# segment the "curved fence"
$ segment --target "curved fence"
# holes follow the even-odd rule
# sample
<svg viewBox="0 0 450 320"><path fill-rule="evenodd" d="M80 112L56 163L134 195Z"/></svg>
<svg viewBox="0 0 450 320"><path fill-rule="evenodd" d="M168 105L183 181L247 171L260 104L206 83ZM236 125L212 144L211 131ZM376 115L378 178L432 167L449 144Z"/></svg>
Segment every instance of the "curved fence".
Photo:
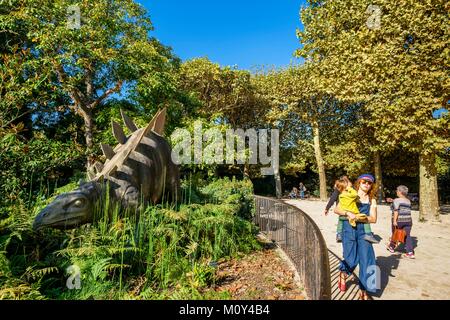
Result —
<svg viewBox="0 0 450 320"><path fill-rule="evenodd" d="M326 300L331 299L330 269L328 257L327 247L319 228L311 218L304 212L298 208L275 199L255 195L255 206L256 210L254 221L260 228L261 232L265 234L271 240L276 241L281 248L290 258L294 264L307 293L310 298L316 300Z"/></svg>

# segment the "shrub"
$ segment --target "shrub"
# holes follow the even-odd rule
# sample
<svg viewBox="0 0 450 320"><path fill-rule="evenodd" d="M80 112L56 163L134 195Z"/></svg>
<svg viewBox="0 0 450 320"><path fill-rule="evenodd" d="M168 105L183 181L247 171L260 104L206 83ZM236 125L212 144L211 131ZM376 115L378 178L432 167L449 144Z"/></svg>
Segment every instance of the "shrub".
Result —
<svg viewBox="0 0 450 320"><path fill-rule="evenodd" d="M202 188L201 191L210 201L220 203L235 204L240 208L236 212L237 215L244 219L250 220L254 214L254 210L253 187L252 183L249 179L237 180L233 177L232 181L227 177L215 181Z"/></svg>

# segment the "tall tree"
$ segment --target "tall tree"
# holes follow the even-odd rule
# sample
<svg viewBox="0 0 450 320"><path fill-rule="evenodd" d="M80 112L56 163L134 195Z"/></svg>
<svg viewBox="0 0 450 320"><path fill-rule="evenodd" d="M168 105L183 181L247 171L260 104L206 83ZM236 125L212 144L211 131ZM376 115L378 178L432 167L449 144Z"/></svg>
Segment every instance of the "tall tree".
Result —
<svg viewBox="0 0 450 320"><path fill-rule="evenodd" d="M299 137L301 141L290 141L301 147L310 145L314 153L315 161L319 178L319 190L321 199L326 201L327 195L326 172L326 165L323 152L324 148L323 135L330 137L330 134L325 134L326 131L338 130L338 125L341 117L345 112L347 105L341 103L332 96L321 90L316 84L316 77L314 68L307 66L300 67L291 67L285 70L277 71L272 71L266 74L260 76L260 82L261 89L273 103L273 107L272 112L268 115L269 120L276 121L289 118L294 119L293 114L298 116L298 120L307 125L308 129L305 136ZM292 121L289 125L291 130L295 131L300 129L298 125L294 126ZM296 157L290 161L298 161Z"/></svg>
<svg viewBox="0 0 450 320"><path fill-rule="evenodd" d="M449 66L448 7L448 3L443 0L435 0L424 3L412 0L384 0L376 1L376 7L370 0L356 0L349 2L344 0L324 1L311 0L309 6L301 11L302 19L305 29L297 32L303 47L296 54L305 57L318 69L318 73L322 75L320 83L321 87L342 99L353 101L362 101L371 117L365 123L375 131L374 137L379 145L391 150L400 146L408 150L419 154L420 192L420 219L425 220L428 216L439 220L439 206L437 184L436 155L445 151L450 145L448 120L433 117L435 111L447 107L450 98L448 70Z"/></svg>
<svg viewBox="0 0 450 320"><path fill-rule="evenodd" d="M34 65L54 91L68 96L69 102L65 107L83 118L88 161L89 165L92 161L94 138L95 114L98 108L102 106L103 102L114 94L120 94L127 83L130 87L142 76L152 72L155 68L169 61L162 53L156 40L149 38L149 32L153 29L145 8L131 0L116 0L82 1L75 3L69 0L21 0L19 5L14 6L2 19L5 24L20 20L25 25L27 41L22 47L31 51L34 58ZM34 82L33 74L28 74L27 81Z"/></svg>
<svg viewBox="0 0 450 320"><path fill-rule="evenodd" d="M235 127L249 128L261 123L261 117L263 117L267 103L259 97L251 80L251 74L247 71L229 67L221 67L218 63L213 63L206 58L196 58L183 63L180 70L180 87L194 96L203 104L200 113L204 116L212 120L221 120Z"/></svg>
<svg viewBox="0 0 450 320"><path fill-rule="evenodd" d="M15 4L11 2L3 2L0 8L0 112L0 129L4 130L11 126L16 126L20 125L23 129L22 133L28 136L31 136L31 112L37 108L31 108L27 102L31 100L36 100L35 96L37 92L43 91L44 87L38 84L43 82L44 77L37 75L33 84L28 81L26 75L33 67L29 65L33 58L31 52L24 47L26 40L26 30L24 27L24 23L21 18L13 19L8 17Z"/></svg>
<svg viewBox="0 0 450 320"><path fill-rule="evenodd" d="M206 58L196 58L183 63L180 69L179 82L181 89L189 93L190 96L198 100L201 106L198 110L199 115L215 123L219 123L230 126L232 129L269 128L265 120L265 115L269 107L267 100L260 94L250 72L227 66L223 67L216 63L211 62ZM275 181L278 196L281 196L281 182L279 172L275 172ZM244 176L250 177L252 171L247 162L242 166Z"/></svg>

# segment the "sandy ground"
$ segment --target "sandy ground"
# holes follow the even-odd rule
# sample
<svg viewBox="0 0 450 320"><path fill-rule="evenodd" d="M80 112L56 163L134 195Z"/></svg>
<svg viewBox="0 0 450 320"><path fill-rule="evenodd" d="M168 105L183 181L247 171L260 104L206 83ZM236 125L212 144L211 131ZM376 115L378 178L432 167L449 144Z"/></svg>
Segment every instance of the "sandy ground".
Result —
<svg viewBox="0 0 450 320"><path fill-rule="evenodd" d="M432 222L418 223L418 211L413 211L413 226L411 234L414 240L416 260L401 257L403 251L392 254L386 250L386 243L389 239L391 227L391 213L388 205L378 205L378 220L376 224L371 224L374 234L382 238L379 244L374 245L377 262L381 272L381 288L375 299L450 299L450 214L442 215L442 223ZM309 200L284 200L290 204L295 205L311 216L320 228L330 250L342 258L342 245L335 242L337 217L331 210L327 217L323 213L326 202Z"/></svg>

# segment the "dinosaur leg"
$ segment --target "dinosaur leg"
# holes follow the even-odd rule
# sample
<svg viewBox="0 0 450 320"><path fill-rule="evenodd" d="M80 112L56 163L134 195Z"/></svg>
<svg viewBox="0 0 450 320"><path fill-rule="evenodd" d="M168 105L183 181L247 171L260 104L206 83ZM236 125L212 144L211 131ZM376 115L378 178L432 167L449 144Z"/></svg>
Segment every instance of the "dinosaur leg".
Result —
<svg viewBox="0 0 450 320"><path fill-rule="evenodd" d="M181 190L179 182L179 171L178 167L174 164L170 163L168 167L166 178L167 184L167 191L170 195L171 202L175 203L179 203L181 200Z"/></svg>

